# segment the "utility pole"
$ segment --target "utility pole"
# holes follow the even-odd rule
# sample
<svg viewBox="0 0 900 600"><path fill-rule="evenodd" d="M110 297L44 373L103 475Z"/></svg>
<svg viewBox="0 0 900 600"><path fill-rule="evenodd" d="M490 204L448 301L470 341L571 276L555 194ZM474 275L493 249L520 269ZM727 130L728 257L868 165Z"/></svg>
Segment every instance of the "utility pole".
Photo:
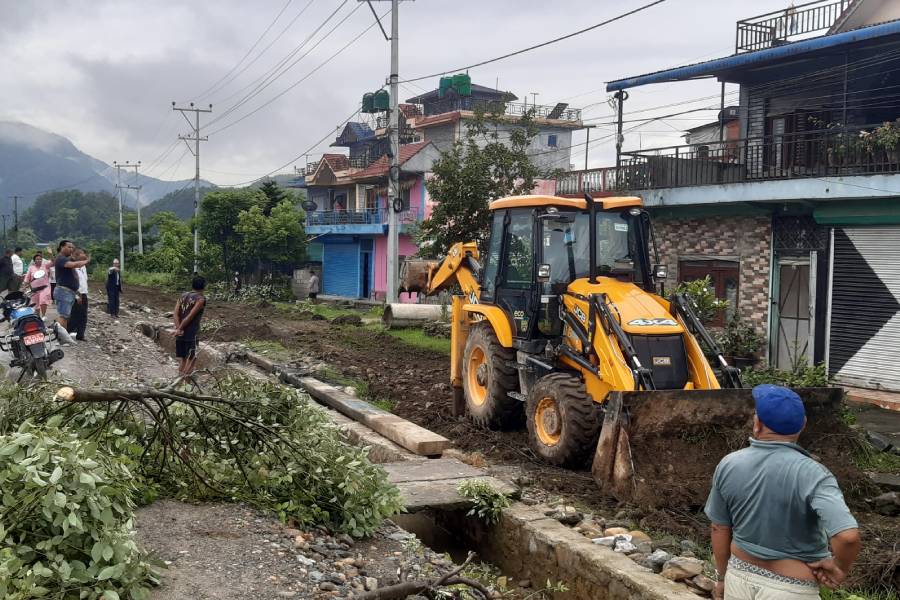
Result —
<svg viewBox="0 0 900 600"><path fill-rule="evenodd" d="M120 267L120 271L124 273L125 269L124 237L123 218L123 195L121 183L121 169L126 167L117 163L117 161L112 161L117 173L116 187L118 194L118 218L119 240L120 250L119 255Z"/></svg>
<svg viewBox="0 0 900 600"><path fill-rule="evenodd" d="M177 107L173 100L172 104L173 110L180 111L192 129L192 135L178 135L179 139L184 140L189 150L195 155L194 201L194 219L193 226L194 248L194 272L199 273L199 233L198 229L199 209L200 152L200 142L209 140L207 136L200 137L200 113L212 113L212 103L208 109L195 108L194 103L190 103L188 107ZM194 112L194 122L185 114L188 112ZM189 141L194 141L194 149L190 147Z"/></svg>
<svg viewBox="0 0 900 600"><path fill-rule="evenodd" d="M590 192L587 185L587 175L589 154L590 134L591 130L597 126L595 125L584 125L586 132L585 152L584 165L584 174L582 178L582 187L584 192Z"/></svg>
<svg viewBox="0 0 900 600"><path fill-rule="evenodd" d="M117 186L123 189L132 190L136 191L137 233L138 231L138 250L139 254L143 254L142 230L140 198L140 191L142 186L137 185L138 179L138 170L141 164L141 160L134 164L129 161L124 164L113 162L117 169L134 169L134 179L135 185L125 185ZM124 264L121 257L120 262Z"/></svg>
<svg viewBox="0 0 900 600"><path fill-rule="evenodd" d="M0 216L2 218L3 234L3 240L4 250L8 246L7 229L6 222L10 215L4 214Z"/></svg>
<svg viewBox="0 0 900 600"><path fill-rule="evenodd" d="M398 302L398 279L399 213L402 208L402 201L400 193L400 184L399 95L399 41L398 37L399 29L399 0L392 0L392 8L390 90L391 107L390 116L390 144L391 150L389 190L389 218L387 247L388 251L387 272L387 302L392 303Z"/></svg>

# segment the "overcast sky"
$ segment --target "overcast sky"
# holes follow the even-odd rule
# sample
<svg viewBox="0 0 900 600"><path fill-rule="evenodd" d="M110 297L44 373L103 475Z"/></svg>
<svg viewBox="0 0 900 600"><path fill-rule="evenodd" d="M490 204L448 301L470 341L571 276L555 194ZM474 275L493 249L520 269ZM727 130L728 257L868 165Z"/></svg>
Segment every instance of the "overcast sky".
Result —
<svg viewBox="0 0 900 600"><path fill-rule="evenodd" d="M84 151L104 161L142 160L150 175L166 179L193 177L193 159L182 146L171 147L178 134L190 131L181 116L171 110L171 101L213 104L213 114L201 116L210 138L202 147L201 176L220 184L232 184L260 177L306 151L357 108L363 93L381 86L389 70L389 46L376 26L283 96L238 123L218 132L298 82L374 22L367 6L354 0L152 0L0 0L0 120L19 120L68 137ZM570 40L469 71L475 83L506 89L544 105L563 101L585 109L584 118L607 123L606 81L733 53L736 20L787 7L789 0L668 0L661 5ZM442 71L489 58L585 27L646 3L642 0L414 0L400 4L400 79ZM632 90L624 113L719 94L719 83L711 80L654 85ZM715 119L715 111L650 123L626 135L627 148L680 144L680 130ZM311 35L311 41L289 60L297 60L322 38L320 44L246 104L224 115L268 71ZM604 166L614 159L614 144L606 127L592 132L591 166ZM284 12L234 75L210 93L206 91L238 63L286 4ZM401 86L401 99L437 87L437 78ZM719 104L717 99L641 113L633 118ZM584 164L582 146L573 149L573 163ZM389 2L373 2L380 14L389 11ZM313 33L335 9L337 14L317 33ZM327 149L327 142L312 151L313 156ZM285 33L259 55L286 28ZM580 132L573 143L584 141Z"/></svg>

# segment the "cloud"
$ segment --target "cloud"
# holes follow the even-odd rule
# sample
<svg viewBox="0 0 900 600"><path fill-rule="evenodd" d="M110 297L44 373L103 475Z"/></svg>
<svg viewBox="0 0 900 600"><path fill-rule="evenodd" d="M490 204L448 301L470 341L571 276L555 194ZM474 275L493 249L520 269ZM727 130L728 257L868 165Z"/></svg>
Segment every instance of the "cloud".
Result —
<svg viewBox="0 0 900 600"><path fill-rule="evenodd" d="M208 131L230 124L300 79L373 22L366 5L348 0L337 17L356 11L333 35L252 101L225 118L221 116L241 95L227 99L285 57L337 7L340 0L316 0L279 41L241 75L208 98L194 97L228 72L278 13L286 0L194 2L183 0L156 0L152 3L116 0L5 2L0 29L0 88L6 91L0 119L20 120L70 138L82 150L102 160L142 160L147 166L189 128L171 109L172 100L214 103L214 112L202 121L217 120ZM760 0L750 11L741 0L671 0L659 6L574 39L471 71L475 82L506 89L548 105L573 95L572 106L596 105L585 112L585 118L609 116L604 81L732 52L735 20L786 6L785 0ZM219 183L236 183L270 171L295 157L335 128L358 104L363 93L382 86L389 69L389 46L375 27L343 53L284 96L243 121L210 137L201 150L203 176ZM423 0L401 3L400 27L401 79L462 66L577 29L640 5L643 1L561 0L552 4L530 0ZM633 90L627 111L718 93L718 84L710 81L661 85ZM679 130L716 116L713 111L644 127L654 133L627 136L626 145L680 143ZM180 178L193 176L192 158L177 147L149 175ZM310 0L294 0L256 50L264 48ZM613 154L612 138L592 149L592 164L610 164ZM402 85L403 98L437 87L434 79ZM598 140L612 131L608 125L591 135ZM575 149L573 159L581 165L582 149ZM390 6L385 2L374 2L380 13Z"/></svg>

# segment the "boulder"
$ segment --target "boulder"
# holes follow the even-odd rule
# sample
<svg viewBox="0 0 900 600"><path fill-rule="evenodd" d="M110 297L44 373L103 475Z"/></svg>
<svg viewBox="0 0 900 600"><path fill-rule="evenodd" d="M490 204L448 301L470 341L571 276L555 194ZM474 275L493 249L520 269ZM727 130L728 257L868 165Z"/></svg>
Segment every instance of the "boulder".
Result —
<svg viewBox="0 0 900 600"><path fill-rule="evenodd" d="M603 533L604 537L615 536L619 535L628 534L629 530L623 527L611 527L606 529Z"/></svg>
<svg viewBox="0 0 900 600"><path fill-rule="evenodd" d="M900 492L893 491L895 492L889 492L876 497L870 501L872 504L874 511L885 516L895 516L900 515Z"/></svg>
<svg viewBox="0 0 900 600"><path fill-rule="evenodd" d="M711 579L701 574L689 579L685 580L685 583L693 590L707 596L712 596L715 586L715 582Z"/></svg>
<svg viewBox="0 0 900 600"><path fill-rule="evenodd" d="M632 536L632 540L635 544L643 542L653 542L649 535L642 531L638 530L633 530L628 533Z"/></svg>
<svg viewBox="0 0 900 600"><path fill-rule="evenodd" d="M663 550L655 550L646 557L641 563L644 566L650 569L656 573L660 573L662 570L664 565L673 558L671 554Z"/></svg>
<svg viewBox="0 0 900 600"><path fill-rule="evenodd" d="M663 566L661 573L662 576L673 581L680 581L700 575L703 571L704 563L696 558L682 557L675 557L666 562Z"/></svg>

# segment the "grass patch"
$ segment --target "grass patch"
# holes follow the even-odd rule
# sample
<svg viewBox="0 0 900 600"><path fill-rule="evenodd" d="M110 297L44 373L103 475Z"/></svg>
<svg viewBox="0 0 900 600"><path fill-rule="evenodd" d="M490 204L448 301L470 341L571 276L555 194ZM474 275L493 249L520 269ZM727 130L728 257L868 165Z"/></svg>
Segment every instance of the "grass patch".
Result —
<svg viewBox="0 0 900 600"><path fill-rule="evenodd" d="M304 315L313 314L321 316L328 320L341 316L350 315L355 315L362 316L363 313L359 310L354 308L348 308L325 303L318 303L314 304L306 301L292 303L286 302L275 302L276 309L292 317L300 318Z"/></svg>
<svg viewBox="0 0 900 600"><path fill-rule="evenodd" d="M284 360L290 358L291 352L283 345L276 341L249 339L244 339L242 342L249 350L265 356L279 360Z"/></svg>
<svg viewBox="0 0 900 600"><path fill-rule="evenodd" d="M345 387L352 387L356 396L357 397L387 412L392 412L396 404L395 400L389 398L379 397L374 397L370 388L368 382L349 377L331 367L326 366L319 368L316 372L317 378L327 383L338 386Z"/></svg>
<svg viewBox="0 0 900 600"><path fill-rule="evenodd" d="M448 338L442 338L427 336L421 329L415 328L393 329L385 329L379 325L373 327L380 330L410 346L444 354L449 356L451 352L451 340Z"/></svg>
<svg viewBox="0 0 900 600"><path fill-rule="evenodd" d="M855 446L852 458L855 465L860 469L864 471L870 471L882 473L900 473L900 456L889 452L883 452L878 450L870 444L867 440L860 436L855 442Z"/></svg>
<svg viewBox="0 0 900 600"><path fill-rule="evenodd" d="M387 398L379 398L372 400L368 400L371 404L387 412L392 412L396 404L394 400Z"/></svg>

